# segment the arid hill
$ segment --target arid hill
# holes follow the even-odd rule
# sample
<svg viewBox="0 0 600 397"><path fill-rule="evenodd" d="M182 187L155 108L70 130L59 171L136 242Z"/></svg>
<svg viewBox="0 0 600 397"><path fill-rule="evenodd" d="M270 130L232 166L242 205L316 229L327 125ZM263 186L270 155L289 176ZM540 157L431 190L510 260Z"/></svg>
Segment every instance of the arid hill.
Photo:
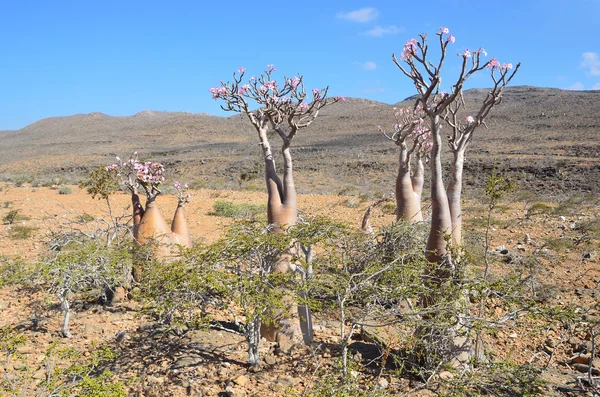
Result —
<svg viewBox="0 0 600 397"><path fill-rule="evenodd" d="M231 188L243 184L248 188L262 188L262 180L241 181L241 176L260 178L261 161L255 133L244 117L237 115L225 117L179 112L143 111L132 116L116 117L95 113L43 119L18 131L0 131L0 178L6 180L23 178L40 182L54 178L75 182L90 168L113 161L115 156L126 157L136 149L142 156L166 163L172 179L186 180L196 187ZM524 86L506 88L503 103L493 110L488 120L488 130L478 130L467 156L466 187L482 186L494 163L499 170L515 175L522 186L545 195L556 195L571 191L600 193L600 115L596 107L600 99L600 91L572 91ZM299 191L305 193L391 193L396 165L396 147L375 129L377 124L392 126L391 106L406 106L413 103L410 99L394 105L356 98L345 100L324 109L314 124L297 137L293 151ZM485 94L486 89L473 89L465 92L466 109L472 111Z"/></svg>

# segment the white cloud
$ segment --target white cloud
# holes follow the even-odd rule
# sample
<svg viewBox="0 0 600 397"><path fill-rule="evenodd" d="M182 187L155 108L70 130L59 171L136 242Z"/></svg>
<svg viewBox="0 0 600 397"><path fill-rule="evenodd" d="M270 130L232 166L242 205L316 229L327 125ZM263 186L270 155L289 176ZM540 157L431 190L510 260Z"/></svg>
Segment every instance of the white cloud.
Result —
<svg viewBox="0 0 600 397"><path fill-rule="evenodd" d="M376 69L377 67L376 63L372 61L368 61L361 64L362 69L366 71L372 71Z"/></svg>
<svg viewBox="0 0 600 397"><path fill-rule="evenodd" d="M566 88L569 90L583 90L584 88L584 87L583 83L579 82L577 82L573 84L570 86Z"/></svg>
<svg viewBox="0 0 600 397"><path fill-rule="evenodd" d="M595 83L592 87L591 89L594 90L600 90L600 81L599 83Z"/></svg>
<svg viewBox="0 0 600 397"><path fill-rule="evenodd" d="M375 19L379 14L378 10L374 8L363 8L348 12L338 12L335 16L339 19L344 19L349 21L361 23L365 23Z"/></svg>
<svg viewBox="0 0 600 397"><path fill-rule="evenodd" d="M594 76L600 76L600 59L597 53L591 52L585 52L582 54L583 60L580 65L580 66L584 68L589 68L588 73Z"/></svg>
<svg viewBox="0 0 600 397"><path fill-rule="evenodd" d="M364 32L364 34L374 37L382 37L386 35L395 34L400 32L404 30L400 28L399 28L395 25L391 25L387 27L376 26L368 31Z"/></svg>

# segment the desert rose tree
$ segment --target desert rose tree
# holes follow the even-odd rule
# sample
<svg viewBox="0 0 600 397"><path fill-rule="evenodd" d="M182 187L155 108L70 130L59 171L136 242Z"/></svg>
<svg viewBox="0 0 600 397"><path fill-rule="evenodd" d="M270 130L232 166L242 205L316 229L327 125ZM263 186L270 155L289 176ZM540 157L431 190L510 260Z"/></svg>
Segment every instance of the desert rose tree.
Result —
<svg viewBox="0 0 600 397"><path fill-rule="evenodd" d="M442 90L442 69L447 56L448 46L454 43L455 39L446 28L441 27L436 35L440 51L439 59L435 60L429 59L429 49L425 35L421 35L419 39L411 39L406 42L401 57L403 64L392 54L392 59L405 76L411 79L418 93L416 108L421 108L427 118L431 135L431 183L432 223L427 245L428 258L430 262L445 263L452 268L452 262L446 236L452 235L451 241L454 246L460 246L462 218L461 208L462 178L465 153L476 129L485 124L485 120L493 106L501 103L503 90L515 75L520 65L501 64L494 58L486 62L482 60L487 54L483 48L473 51L465 50L457 54L462 60L459 74L447 93ZM463 88L466 81L474 74L488 69L494 84L476 114L460 120L458 116L459 108L464 107L463 96ZM452 170L447 192L443 182L441 153L442 147L442 126L445 123L449 124L451 131L447 139L453 155Z"/></svg>
<svg viewBox="0 0 600 397"><path fill-rule="evenodd" d="M424 162L428 157L432 146L431 135L428 125L424 120L426 116L420 104L413 108L409 107L400 109L393 107L395 121L393 132L389 133L379 124L378 129L383 132L385 136L399 147L399 161L395 192L397 209L396 211L397 219L409 222L419 222L423 220L421 209L421 199L424 181Z"/></svg>
<svg viewBox="0 0 600 397"><path fill-rule="evenodd" d="M291 143L300 129L307 127L316 119L321 108L330 103L344 99L341 97L327 98L328 88L312 90L312 101L306 91L302 76L284 78L282 84L273 79L274 65L268 65L266 70L258 77L251 77L244 82L246 68L240 68L233 76L233 81L225 83L209 90L215 100L220 99L225 103L220 106L225 110L237 112L246 115L257 132L265 163L265 174L268 197L267 214L269 223L273 225L280 231L294 225L297 219L296 191L294 183L291 150ZM279 176L276 170L274 154L268 136L269 129L273 131L280 137L282 143L281 150L283 161L283 181ZM255 110L251 110L250 106L260 106Z"/></svg>
<svg viewBox="0 0 600 397"><path fill-rule="evenodd" d="M318 116L320 109L329 104L344 99L343 97L327 98L328 88L311 90L312 98L306 91L302 75L285 78L277 83L272 74L277 70L270 64L267 68L260 76L247 78L245 68L241 68L234 72L232 82L221 82L220 86L212 88L209 90L215 100L223 100L222 109L246 115L257 133L265 164L265 177L268 197L267 206L267 217L275 232L282 232L297 223L297 205L296 190L293 177L293 167L291 151L291 144L300 129L308 127ZM269 138L270 129L281 139L281 152L283 160L283 173L281 179L277 172L273 150ZM290 270L291 255L283 252L273 270L274 273L284 273ZM276 329L262 329L263 335L268 339L277 340L281 337ZM259 106L254 111L250 108L255 106Z"/></svg>
<svg viewBox="0 0 600 397"><path fill-rule="evenodd" d="M444 92L442 86L442 71L449 47L455 40L447 28L441 27L436 40L439 47L439 59L430 59L429 49L425 35L408 40L405 44L401 56L403 63L393 54L392 59L405 76L412 80L418 94L414 109L422 109L428 122L432 140L430 157L432 222L426 247L428 261L436 265L426 279L433 292L438 284L448 280L458 280L462 277L451 252L461 244L462 212L461 208L462 176L466 150L476 129L483 124L493 107L501 103L503 90L515 75L520 65L501 64L494 58L486 62L482 58L488 55L483 48L471 52L467 49L457 54L461 59L460 72L449 88L449 92ZM468 306L465 291L461 291L455 298L455 320L449 319L451 325L443 331L425 328L417 331L418 339L427 340L433 348L431 357L441 353L455 366L466 366L475 352L470 333ZM463 86L474 73L489 70L493 84L476 114L461 118L458 111L465 107L463 99ZM442 173L442 127L445 123L451 130L446 138L453 156L450 179L446 191ZM422 297L421 304L425 307L434 307L439 298L434 294ZM426 359L430 355L426 346L423 355Z"/></svg>

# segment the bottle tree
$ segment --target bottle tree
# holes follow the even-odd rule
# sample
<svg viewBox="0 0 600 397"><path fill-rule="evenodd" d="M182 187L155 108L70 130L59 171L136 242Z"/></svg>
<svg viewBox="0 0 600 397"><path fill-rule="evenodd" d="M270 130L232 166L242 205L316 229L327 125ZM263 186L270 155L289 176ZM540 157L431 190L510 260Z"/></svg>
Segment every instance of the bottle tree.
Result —
<svg viewBox="0 0 600 397"><path fill-rule="evenodd" d="M237 112L246 116L256 131L264 160L267 195L267 217L273 231L281 233L297 222L297 203L296 190L293 177L293 164L291 150L291 145L299 130L307 127L313 123L324 106L345 99L341 97L327 98L328 88L320 89L312 89L311 94L307 93L302 76L284 77L279 83L274 77L275 68L268 64L266 69L260 76L247 78L245 68L241 68L233 73L233 79L209 90L213 98L223 101L221 108L227 111ZM268 339L278 341L283 336L279 331L285 328L292 334L292 338L299 339L299 327L282 324L282 326L269 329L263 326L262 335ZM269 136L270 131L281 140L281 153L283 164L283 172L279 174L276 167L275 158ZM272 271L276 273L289 272L292 255L289 251L281 254Z"/></svg>
<svg viewBox="0 0 600 397"><path fill-rule="evenodd" d="M427 245L428 259L432 262L442 263L444 261L451 262L445 236L452 235L452 244L459 246L461 242L461 223L462 219L460 202L462 191L462 176L466 150L472 139L474 131L480 126L485 125L485 120L494 106L501 103L503 91L518 70L520 63L513 69L513 64L501 64L494 58L486 62L482 60L487 54L483 47L471 52L467 49L457 55L462 58L460 71L447 92L442 90L442 72L449 45L455 43L455 38L449 32L448 28L441 27L437 35L440 52L438 60L430 60L426 35L420 35L419 40L412 38L406 42L401 56L402 62L393 54L392 59L405 76L411 79L418 93L415 109L422 109L428 122L432 140L430 157L432 214L432 225ZM464 107L463 94L464 84L474 73L489 70L493 84L477 113L462 120L458 117L459 108ZM453 156L450 180L447 191L444 185L442 170L442 127L444 123L449 124L451 132L447 138Z"/></svg>
<svg viewBox="0 0 600 397"><path fill-rule="evenodd" d="M424 163L428 158L432 145L430 130L425 120L425 114L420 103L415 107L393 108L395 121L392 132L388 133L380 124L378 128L385 136L399 147L399 157L398 172L396 180L395 195L397 208L396 213L397 219L409 222L419 222L423 220L421 208L421 199L424 181Z"/></svg>
<svg viewBox="0 0 600 397"><path fill-rule="evenodd" d="M460 280L460 272L452 255L461 244L462 215L461 202L463 169L466 151L477 129L485 124L485 120L493 107L501 103L503 91L519 69L520 63L514 67L509 63L501 64L494 58L484 62L487 53L483 48L473 51L465 50L457 54L461 61L458 75L449 86L442 85L442 70L447 57L450 45L455 43L455 38L446 27L440 27L435 45L440 48L437 56L431 54L426 35L422 34L418 39L412 38L406 42L399 60L394 53L391 58L401 72L411 80L417 91L415 110L423 111L431 136L430 166L431 180L431 227L426 246L427 260L433 264L431 274L424 275L424 281L434 288L450 280ZM471 341L468 308L460 305L459 301L466 301L463 296L456 296L455 318L453 326L442 335L430 330L420 330L421 336L426 335L431 340L447 339L450 346L442 346L442 353L437 346L435 354L441 353L455 365L466 365L474 353ZM493 85L475 114L460 116L464 113L463 87L471 75L488 70ZM442 127L444 123L450 131L446 138L452 155L452 167L447 190L444 184L442 169ZM439 298L433 293L422 298L422 306L432 308ZM429 317L437 316L434 311Z"/></svg>

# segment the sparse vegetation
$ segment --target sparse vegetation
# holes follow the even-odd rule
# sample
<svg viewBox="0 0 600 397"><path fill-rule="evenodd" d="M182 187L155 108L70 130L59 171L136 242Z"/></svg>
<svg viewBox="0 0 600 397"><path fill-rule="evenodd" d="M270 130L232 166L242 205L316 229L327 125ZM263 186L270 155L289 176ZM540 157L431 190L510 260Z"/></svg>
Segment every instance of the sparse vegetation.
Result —
<svg viewBox="0 0 600 397"><path fill-rule="evenodd" d="M236 204L232 202L219 200L214 202L213 206L214 210L208 214L210 215L230 218L245 218L254 216L266 213L266 205L246 204Z"/></svg>
<svg viewBox="0 0 600 397"><path fill-rule="evenodd" d="M58 194L65 195L69 194L73 194L73 190L69 187L67 187L63 186L58 189Z"/></svg>
<svg viewBox="0 0 600 397"><path fill-rule="evenodd" d="M10 227L8 233L10 238L17 240L25 240L31 238L37 230L37 228L32 226L22 225L14 225Z"/></svg>

